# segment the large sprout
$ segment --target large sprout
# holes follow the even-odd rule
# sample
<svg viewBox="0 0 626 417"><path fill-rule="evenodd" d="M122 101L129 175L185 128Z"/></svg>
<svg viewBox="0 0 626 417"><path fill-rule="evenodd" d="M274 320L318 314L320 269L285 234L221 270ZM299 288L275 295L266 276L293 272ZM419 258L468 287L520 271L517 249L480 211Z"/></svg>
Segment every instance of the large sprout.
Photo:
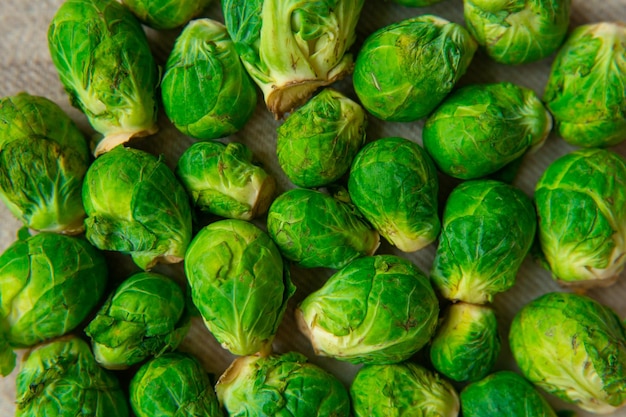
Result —
<svg viewBox="0 0 626 417"><path fill-rule="evenodd" d="M237 358L220 377L215 388L219 402L231 417L262 416L333 417L348 417L350 413L350 403L348 391L336 377L317 366L308 362L304 355L294 352L266 357L248 356Z"/></svg>
<svg viewBox="0 0 626 417"><path fill-rule="evenodd" d="M414 363L406 362L397 364L375 365L366 365L359 369L350 387L350 394L355 417L427 416L440 417L455 417L459 415L460 403L458 395L453 386L438 374Z"/></svg>
<svg viewBox="0 0 626 417"><path fill-rule="evenodd" d="M511 1L489 0L464 0L463 7L464 17L468 30L491 58L497 62L513 65L529 63L547 57L556 51L561 45L567 33L569 22L571 0L519 0Z"/></svg>
<svg viewBox="0 0 626 417"><path fill-rule="evenodd" d="M481 304L492 301L494 295L513 287L518 270L529 251L534 240L537 220L534 207L529 197L517 187L493 180L474 180L464 182L454 188L448 198L443 215L443 226L431 272L431 279L434 285L444 297L450 300Z"/></svg>
<svg viewBox="0 0 626 417"><path fill-rule="evenodd" d="M17 240L0 256L0 374L7 375L15 367L15 356L11 349L34 346L38 343L66 334L76 328L91 312L103 296L107 279L107 267L104 255L82 238L66 236L48 232Z"/></svg>
<svg viewBox="0 0 626 417"><path fill-rule="evenodd" d="M243 66L236 51L233 43L224 25L211 19L198 19L190 22L179 35L168 58L161 84L161 93L164 109L168 117L178 130L187 135L199 139L215 139L229 136L242 128L253 114L257 101L256 88Z"/></svg>
<svg viewBox="0 0 626 417"><path fill-rule="evenodd" d="M84 206L88 217L85 221L87 238L98 248L130 254L134 262L141 268L145 270L152 268L156 263L176 263L182 260L191 236L192 221L189 199L183 187L177 180L174 174L162 160L144 151L120 146L95 160L88 170L84 181L82 193Z"/></svg>
<svg viewBox="0 0 626 417"><path fill-rule="evenodd" d="M4 202L15 217L26 226L35 230L59 232L71 234L82 232L85 214L81 199L81 192L83 179L90 162L90 155L85 138L69 116L56 104L44 97L34 96L26 93L0 98L0 200Z"/></svg>
<svg viewBox="0 0 626 417"><path fill-rule="evenodd" d="M352 204L319 191L306 189L290 189L275 199L270 207L267 219L268 232L286 258L304 268L323 267L339 269L358 257L374 254L379 245L379 234L368 225Z"/></svg>
<svg viewBox="0 0 626 417"><path fill-rule="evenodd" d="M205 8L210 4L212 0L122 0L123 4L130 9L141 22L155 29L161 30L166 29L173 29L181 26L202 13Z"/></svg>
<svg viewBox="0 0 626 417"><path fill-rule="evenodd" d="M237 355L266 354L271 352L271 345L286 308L289 299L295 290L289 279L288 270L284 264L278 248L266 233L251 223L241 220L228 219L215 222L204 227L194 238L186 254L185 271L191 290L193 302L200 312L207 327L224 348Z"/></svg>
<svg viewBox="0 0 626 417"><path fill-rule="evenodd" d="M588 297L571 293L552 292L543 295L527 304L517 313L512 322L509 335L510 347L516 362L524 376L537 386L554 395L585 410L599 414L609 414L626 405L626 331L620 319L612 309Z"/></svg>
<svg viewBox="0 0 626 417"><path fill-rule="evenodd" d="M224 217L246 220L250 220L266 213L275 196L276 184L275 179L260 166L253 163L253 154L245 144L232 142L226 145L220 142L197 142L190 146L180 157L175 172L191 198L192 203L197 209Z"/></svg>
<svg viewBox="0 0 626 417"><path fill-rule="evenodd" d="M580 149L560 157L549 165L537 183L534 198L539 221L538 230L539 241L546 266L560 284L582 287L610 285L616 280L626 264L626 184L626 162L623 157L611 151L599 149Z"/></svg>
<svg viewBox="0 0 626 417"><path fill-rule="evenodd" d="M176 349L186 335L190 325L190 320L185 305L185 297L179 285L169 278L155 273L140 272L124 280L109 297L85 329L85 333L90 337L95 358L100 365L108 369L125 369L148 358Z"/></svg>
<svg viewBox="0 0 626 417"><path fill-rule="evenodd" d="M626 139L626 92L623 81L626 76L626 25L622 23L601 22L578 26L570 34L554 60L543 98L547 106L553 115L560 135L569 143L583 147L598 147L615 145Z"/></svg>
<svg viewBox="0 0 626 417"><path fill-rule="evenodd" d="M366 39L356 59L353 80L355 91L365 109L382 120L407 122L417 120L426 116L437 106L452 89L470 64L477 46L465 28L460 25L434 15L422 15L391 24L375 32Z"/></svg>
<svg viewBox="0 0 626 417"><path fill-rule="evenodd" d="M157 131L156 118L156 88L158 81L157 69L144 32L139 22L127 8L115 0L67 0L61 5L51 22L48 31L49 50L54 64L73 105L85 113L92 127L100 134L92 144L93 153L97 156L134 137L150 135Z"/></svg>
<svg viewBox="0 0 626 417"><path fill-rule="evenodd" d="M322 288L308 295L297 308L296 313L300 330L309 338L316 354L354 363L366 363L375 364L396 363L407 359L422 348L435 332L439 310L438 300L427 278L416 265L405 259L392 255L378 255L356 259L329 278Z"/></svg>
<svg viewBox="0 0 626 417"><path fill-rule="evenodd" d="M435 166L425 150L416 143L396 136L377 140L364 147L357 155L350 170L348 188L353 203L378 232L400 250L406 252L416 251L432 243L437 237L441 227L438 211L438 197L439 183Z"/></svg>
<svg viewBox="0 0 626 417"><path fill-rule="evenodd" d="M343 77L352 70L352 57L347 51L355 40L355 28L365 0L326 0L311 2L295 0L224 0L222 4L226 25L238 52L248 72L264 93L266 106L278 117L304 103L318 88L329 84Z"/></svg>
<svg viewBox="0 0 626 417"><path fill-rule="evenodd" d="M430 349L430 358L434 368L446 377L459 382L468 381L476 381L486 376L493 368L500 352L501 344L495 312L491 307L487 306L459 302L449 306L431 342Z"/></svg>
<svg viewBox="0 0 626 417"><path fill-rule="evenodd" d="M292 113L277 130L276 152L280 166L292 182L297 186L311 188L330 184L338 180L348 171L354 157L365 142L367 121L366 113L360 105L336 90L327 88L312 98L304 105Z"/></svg>
<svg viewBox="0 0 626 417"><path fill-rule="evenodd" d="M492 416L523 417L558 417L548 402L534 386L519 374L511 371L498 371L480 380L467 385L461 392L460 397L464 417L485 417Z"/></svg>
<svg viewBox="0 0 626 417"><path fill-rule="evenodd" d="M185 353L171 352L150 360L139 368L130 381L129 390L129 398L132 409L137 417L152 417L156 416L165 417L223 417L224 415L217 399L211 380L199 361L194 356Z"/></svg>
<svg viewBox="0 0 626 417"><path fill-rule="evenodd" d="M94 358L87 343L75 336L70 336L39 346L29 354L21 365L16 380L16 417L40 417L45 416L68 417L84 416L103 417L129 417L129 409L125 395L116 376L100 367Z"/></svg>
<svg viewBox="0 0 626 417"><path fill-rule="evenodd" d="M461 179L475 179L494 173L522 156L529 151L533 151L542 146L552 128L552 118L539 99L532 90L507 82L471 85L459 89L446 98L442 103L428 118L423 129L423 140L424 146L440 170L446 174Z"/></svg>

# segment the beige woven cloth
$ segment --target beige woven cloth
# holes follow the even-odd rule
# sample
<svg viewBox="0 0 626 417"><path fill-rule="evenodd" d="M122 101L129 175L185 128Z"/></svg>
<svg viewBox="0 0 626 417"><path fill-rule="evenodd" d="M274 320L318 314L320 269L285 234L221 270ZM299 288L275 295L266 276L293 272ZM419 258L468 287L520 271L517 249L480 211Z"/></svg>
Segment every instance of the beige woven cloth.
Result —
<svg viewBox="0 0 626 417"><path fill-rule="evenodd" d="M84 116L70 105L48 53L46 35L48 24L62 0L0 0L0 96L12 95L22 91L47 97L60 105L88 135L92 131ZM330 359L315 356L308 342L297 330L293 315L295 306L311 291L320 287L331 271L293 269L293 276L297 291L290 303L274 344L275 352L299 351L307 355L311 361L329 370L348 386L358 367ZM506 341L510 322L514 314L527 302L543 293L560 289L545 271L528 258L519 273L517 282L511 290L496 296L494 303L504 344L496 369L515 369ZM462 0L446 0L437 5L422 9L401 7L384 0L367 0L358 28L357 45L377 28L418 14L433 13L462 24ZM463 80L463 84L508 81L531 88L541 95L547 79L551 58L532 64L515 67L498 66L478 52ZM275 129L279 125L259 101L256 113L244 130L228 139L243 142L253 150L256 156L277 179L281 190L292 187L278 165L275 153ZM208 372L220 376L234 357L220 347L198 318L194 320L190 333L180 348L198 355ZM548 164L557 157L573 149L553 133L543 148L526 160L515 184L531 195L538 178ZM626 20L626 0L573 0L572 26L599 21ZM174 130L161 112L159 122L161 131L156 135L133 144L156 154L163 154L172 168L181 154L193 141ZM421 143L421 123L383 123L371 117L367 136L371 140L387 136L401 136ZM623 276L613 287L590 291L588 295L614 308L622 318L626 318L626 276ZM0 378L0 417L14 415L15 381L17 371L5 378ZM178 31L159 33L148 29L149 38L158 62L163 64L172 46ZM4 251L14 240L19 224L4 207L0 204L0 251ZM111 274L118 278L127 276L136 269L126 256L111 256ZM425 271L429 270L434 254L434 244L416 253L405 255ZM171 267L161 267L156 270L184 281L181 264ZM207 17L223 20L216 0L206 13ZM557 409L573 407L547 396ZM613 148L626 158L626 143ZM449 192L451 184L443 183L441 192L443 197ZM350 83L348 79L339 84L340 89L350 89ZM387 245L382 245L380 252L395 252ZM612 415L626 416L626 409ZM120 373L120 378L129 378L128 373ZM580 411L579 416L591 415Z"/></svg>

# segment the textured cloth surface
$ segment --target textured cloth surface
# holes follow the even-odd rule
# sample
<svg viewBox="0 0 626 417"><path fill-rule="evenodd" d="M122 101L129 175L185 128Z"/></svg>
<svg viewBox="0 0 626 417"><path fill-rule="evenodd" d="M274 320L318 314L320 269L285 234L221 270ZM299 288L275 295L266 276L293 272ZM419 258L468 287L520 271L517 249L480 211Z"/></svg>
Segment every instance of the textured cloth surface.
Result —
<svg viewBox="0 0 626 417"><path fill-rule="evenodd" d="M85 117L70 105L48 53L46 34L49 22L63 0L0 0L0 7L0 76L0 97L11 95L23 91L47 97L61 106L88 136L93 133ZM315 356L307 340L297 329L293 313L296 306L312 291L319 288L332 271L322 270L304 270L293 268L293 279L298 291L290 302L274 344L275 352L299 351L307 355L311 361L329 370L348 386L358 367L330 359ZM525 303L546 292L563 290L550 278L550 274L528 257L523 265L515 285L512 289L495 297L494 304L498 318L503 347L496 369L516 369L508 349L507 336L512 317ZM433 13L458 23L462 22L462 0L446 0L428 8L407 8L382 0L366 0L357 32L356 48L377 28L418 14ZM495 64L479 51L460 84L508 81L531 88L541 96L548 77L552 56L536 63L514 67ZM256 113L242 131L226 139L246 143L269 172L276 177L281 191L293 187L279 167L275 153L276 129L281 122L274 119L259 98ZM219 376L234 358L219 345L197 317L181 349L195 353L209 372ZM515 183L531 197L537 180L550 161L574 149L553 132L544 146L536 153L525 159ZM179 156L194 141L175 131L161 110L159 117L160 130L157 135L133 142L133 146L158 154L163 154L168 165L174 167ZM571 27L591 22L621 20L626 22L626 0L573 0ZM401 136L421 143L422 121L411 123L385 123L369 117L368 141L388 136ZM626 276L622 276L613 287L589 291L588 295L614 308L622 318L626 318ZM179 31L173 30L160 33L146 28L157 62L163 65ZM4 205L0 205L0 251L4 251L15 239L19 224L11 215ZM0 417L14 414L15 373L0 380ZM129 258L121 255L110 255L111 273L118 280L137 270ZM430 269L435 250L434 244L416 253L401 255L413 260L424 272ZM182 264L155 269L180 280L184 280ZM208 9L204 16L223 21L217 0ZM442 203L455 182L442 179L440 196ZM349 78L334 85L354 98ZM399 253L384 242L378 253ZM574 408L548 396L557 409ZM611 149L626 157L626 142ZM120 378L129 378L129 372L121 372ZM612 415L626 416L625 409ZM581 417L591 415L578 410Z"/></svg>

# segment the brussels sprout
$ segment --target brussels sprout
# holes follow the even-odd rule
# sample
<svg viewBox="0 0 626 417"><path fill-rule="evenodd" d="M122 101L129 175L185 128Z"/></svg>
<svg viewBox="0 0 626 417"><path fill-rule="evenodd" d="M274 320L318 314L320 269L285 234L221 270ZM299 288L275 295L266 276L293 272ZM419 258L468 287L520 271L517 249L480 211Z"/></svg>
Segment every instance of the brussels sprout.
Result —
<svg viewBox="0 0 626 417"><path fill-rule="evenodd" d="M231 417L258 416L338 417L347 417L350 413L350 405L348 392L341 382L332 375L315 365L307 362L305 355L293 352L266 357L248 356L237 358L219 379L215 387L218 399Z"/></svg>
<svg viewBox="0 0 626 417"><path fill-rule="evenodd" d="M48 31L48 43L51 56L61 81L70 97L71 103L86 115L92 127L100 133L91 145L93 153L97 156L132 138L154 134L158 129L156 122L156 88L158 81L157 69L143 29L131 12L115 0L66 0L60 7L51 21Z"/></svg>
<svg viewBox="0 0 626 417"><path fill-rule="evenodd" d="M361 368L357 373L350 388L353 409L356 417L428 416L447 417L457 417L460 407L458 394L450 383L438 375L416 364L407 362L398 364L376 365L367 365Z"/></svg>
<svg viewBox="0 0 626 417"><path fill-rule="evenodd" d="M510 345L515 361L526 378L547 392L588 411L599 414L608 414L626 405L626 330L613 310L585 296L569 293L552 292L543 295L527 304L517 313L512 322L509 335Z"/></svg>
<svg viewBox="0 0 626 417"><path fill-rule="evenodd" d="M181 155L176 168L176 174L192 199L192 204L201 210L225 217L246 220L250 220L267 212L268 208L274 197L276 188L276 181L264 169L252 163L253 155L248 147L240 143L230 143L226 145L219 142L197 142L192 145Z"/></svg>
<svg viewBox="0 0 626 417"><path fill-rule="evenodd" d="M85 177L82 193L84 207L88 217L85 221L86 235L89 241L100 249L123 252L131 255L133 260L141 269L148 270L158 262L173 263L181 261L191 238L192 226L190 203L186 192L173 173L163 161L144 151L119 146L96 160L89 168Z"/></svg>
<svg viewBox="0 0 626 417"><path fill-rule="evenodd" d="M352 204L322 192L308 189L291 189L276 198L269 209L267 220L268 233L278 246L284 256L304 268L323 267L339 269L358 257L373 254L380 244L378 232L370 228Z"/></svg>
<svg viewBox="0 0 626 417"><path fill-rule="evenodd" d="M579 26L572 31L553 62L543 99L555 119L558 130L563 139L571 144L583 147L599 147L615 145L626 139L626 91L622 82L626 76L626 24L603 22Z"/></svg>
<svg viewBox="0 0 626 417"><path fill-rule="evenodd" d="M533 242L536 228L536 214L531 200L519 188L494 180L474 180L464 182L454 188L448 198L443 215L443 226L431 272L431 279L434 285L444 297L450 300L481 304L492 301L494 295L507 290L513 286L517 273Z"/></svg>
<svg viewBox="0 0 626 417"><path fill-rule="evenodd" d="M542 146L552 127L551 117L539 99L532 90L506 82L489 84L466 86L452 93L428 118L423 129L423 140L424 146L440 170L447 175L461 179L475 179L494 173L525 154Z"/></svg>
<svg viewBox="0 0 626 417"><path fill-rule="evenodd" d="M10 349L14 347L29 347L43 341L63 335L77 327L89 314L103 296L107 279L107 267L104 255L82 238L44 232L15 242L0 256L0 374L7 375L15 367L15 358Z"/></svg>
<svg viewBox="0 0 626 417"><path fill-rule="evenodd" d="M464 17L468 30L491 58L499 63L515 65L527 63L539 60L553 54L561 45L566 35L569 23L571 0L518 0L512 1L490 0L464 0Z"/></svg>
<svg viewBox="0 0 626 417"><path fill-rule="evenodd" d="M21 365L16 381L16 417L37 417L46 416L69 417L82 416L105 417L129 417L127 401L116 377L99 366L95 360L86 342L76 337L72 336L52 341L33 350Z"/></svg>
<svg viewBox="0 0 626 417"><path fill-rule="evenodd" d="M510 371L499 371L467 386L461 391L460 397L464 417L491 417L497 415L511 417L557 417L557 415L543 396L528 381L518 374Z"/></svg>
<svg viewBox="0 0 626 417"><path fill-rule="evenodd" d="M58 232L73 234L82 232L85 214L81 199L82 180L90 162L90 154L84 137L72 120L57 104L43 97L21 93L16 95L0 99L0 200L4 202L14 216L26 226L35 230Z"/></svg>
<svg viewBox="0 0 626 417"><path fill-rule="evenodd" d="M438 212L438 195L439 183L435 166L426 152L418 144L399 137L390 137L377 140L369 144L358 153L353 163L349 177L348 189L353 203L378 232L400 250L406 252L416 251L428 245L436 239L441 227Z"/></svg>
<svg viewBox="0 0 626 417"><path fill-rule="evenodd" d="M186 254L185 271L192 293L193 302L200 312L207 327L224 348L237 355L247 355L257 353L266 354L271 351L271 345L286 308L288 300L293 294L295 289L290 280L278 248L266 233L251 223L241 220L226 219L212 223L202 229L193 239Z"/></svg>
<svg viewBox="0 0 626 417"><path fill-rule="evenodd" d="M423 15L389 25L375 32L366 39L357 57L353 77L355 91L365 109L381 120L408 122L417 120L426 116L437 106L452 89L460 77L464 74L472 59L477 46L474 40L462 26L433 15Z"/></svg>
<svg viewBox="0 0 626 417"><path fill-rule="evenodd" d="M176 417L180 416L197 417L224 417L210 379L197 359L189 354L172 352L150 360L139 369L130 381L129 394L131 407L137 417Z"/></svg>
<svg viewBox="0 0 626 417"><path fill-rule="evenodd" d="M600 149L581 149L562 156L550 164L537 183L534 197L539 221L538 226L539 241L546 265L560 284L587 287L609 285L615 281L626 263L626 178L626 160L614 152Z"/></svg>
<svg viewBox="0 0 626 417"><path fill-rule="evenodd" d="M355 155L365 142L366 136L367 117L362 107L339 92L328 88L319 93L290 115L282 125L278 127L276 149L279 164L292 182L297 186L309 188L331 184L339 179L348 171Z"/></svg>
<svg viewBox="0 0 626 417"><path fill-rule="evenodd" d="M440 2L443 0L391 0L395 3L408 7L424 7L432 5Z"/></svg>
<svg viewBox="0 0 626 417"><path fill-rule="evenodd" d="M500 353L501 343L497 328L497 322L494 310L487 306L459 302L451 305L448 309L431 343L430 356L434 368L445 376L456 381L475 381L485 377L492 369Z"/></svg>
<svg viewBox="0 0 626 417"><path fill-rule="evenodd" d="M352 55L345 53L355 40L355 28L365 0L326 0L311 2L291 0L223 0L222 5L226 25L244 65L252 78L262 90L267 108L279 117L307 101L317 88L330 84L343 77L352 70Z"/></svg>
<svg viewBox="0 0 626 417"><path fill-rule="evenodd" d="M187 135L199 139L217 139L235 133L243 127L253 114L257 101L256 88L243 66L225 27L219 22L208 19L198 19L189 23L183 30L177 39L167 61L161 87L163 106L168 117L178 130Z"/></svg>
<svg viewBox="0 0 626 417"><path fill-rule="evenodd" d="M297 308L296 313L300 330L310 339L316 354L354 363L370 363L375 364L396 363L407 359L422 348L430 339L436 328L439 305L435 294L427 278L418 267L407 260L393 255L378 255L356 259L329 278L322 288L308 295Z"/></svg>
<svg viewBox="0 0 626 417"><path fill-rule="evenodd" d="M212 0L122 0L122 3L131 10L136 17L144 24L158 30L169 29L173 29L183 25L195 17L201 14L204 9L210 4Z"/></svg>
<svg viewBox="0 0 626 417"><path fill-rule="evenodd" d="M140 272L124 280L110 296L85 329L85 333L91 338L95 358L100 365L109 369L125 369L150 357L160 355L165 352L174 350L182 341L190 327L190 318L185 307L185 298L182 290L177 284L167 277L154 273Z"/></svg>

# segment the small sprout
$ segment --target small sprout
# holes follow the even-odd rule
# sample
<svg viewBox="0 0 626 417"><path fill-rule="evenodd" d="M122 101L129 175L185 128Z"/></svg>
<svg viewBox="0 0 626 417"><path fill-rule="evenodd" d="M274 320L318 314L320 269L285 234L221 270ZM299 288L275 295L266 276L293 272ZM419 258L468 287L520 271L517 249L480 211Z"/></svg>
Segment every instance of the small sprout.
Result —
<svg viewBox="0 0 626 417"><path fill-rule="evenodd" d="M297 263L301 267L306 268L323 267L339 269L358 257L372 255L379 246L379 234L368 225L352 204L319 191L307 189L291 189L277 197L270 207L267 220L268 232L286 258Z"/></svg>
<svg viewBox="0 0 626 417"><path fill-rule="evenodd" d="M85 328L85 332L91 339L95 358L100 365L108 369L125 369L150 357L157 357L163 353L176 349L186 335L190 325L190 317L186 310L184 294L179 285L169 278L155 273L140 272L124 280L108 298L95 317Z"/></svg>
<svg viewBox="0 0 626 417"><path fill-rule="evenodd" d="M207 327L224 348L236 355L267 354L271 351L271 345L290 298L295 290L288 276L288 269L284 264L278 248L266 233L251 223L241 220L228 219L215 222L206 226L195 236L186 253L185 272L190 286L193 302L200 312Z"/></svg>
<svg viewBox="0 0 626 417"><path fill-rule="evenodd" d="M613 310L588 297L571 293L552 292L543 295L528 303L515 316L510 327L509 340L512 354L523 375L530 381L547 392L592 413L601 414L611 414L626 405L626 330Z"/></svg>
<svg viewBox="0 0 626 417"><path fill-rule="evenodd" d="M310 188L328 185L340 179L349 169L354 157L365 142L367 121L366 113L359 104L346 97L340 92L330 89L325 89L291 114L277 130L276 152L280 166L294 184L300 187Z"/></svg>
<svg viewBox="0 0 626 417"><path fill-rule="evenodd" d="M191 198L193 206L203 211L228 218L251 220L266 213L275 195L276 184L275 179L259 166L253 164L253 154L247 146L241 143L230 143L226 145L220 142L197 142L190 146L180 157L175 172Z"/></svg>
<svg viewBox="0 0 626 417"><path fill-rule="evenodd" d="M406 259L391 255L378 255L356 259L329 278L322 288L308 295L296 310L299 328L309 338L316 354L354 363L380 364L395 363L405 360L418 351L428 342L435 331L439 309L438 301L429 281L419 268Z"/></svg>
<svg viewBox="0 0 626 417"><path fill-rule="evenodd" d="M430 244L437 238L441 226L438 213L438 197L439 183L435 166L431 159L423 148L416 143L396 136L377 140L367 145L357 155L350 170L348 188L352 201L363 215L383 237L403 252L414 252Z"/></svg>
<svg viewBox="0 0 626 417"><path fill-rule="evenodd" d="M471 61L477 47L476 43L463 26L433 15L422 15L389 25L376 31L366 39L357 57L353 77L355 91L365 109L381 120L408 122L424 118L445 98L465 72Z"/></svg>
<svg viewBox="0 0 626 417"><path fill-rule="evenodd" d="M457 417L460 410L460 403L458 394L452 385L438 374L414 363L406 362L397 364L375 365L367 365L360 368L355 377L350 388L350 393L355 417L417 416Z"/></svg>
<svg viewBox="0 0 626 417"><path fill-rule="evenodd" d="M148 26L158 30L173 29L180 27L202 13L203 11L213 0L122 0L123 4L130 9L133 13L140 21Z"/></svg>
<svg viewBox="0 0 626 417"><path fill-rule="evenodd" d="M84 181L82 193L84 206L88 217L85 221L87 238L95 246L101 249L130 254L137 265L144 270L151 269L157 262L174 263L182 261L191 237L192 221L189 199L183 187L165 163L147 152L120 146L95 160L88 170Z"/></svg>
<svg viewBox="0 0 626 417"><path fill-rule="evenodd" d="M51 56L61 81L70 97L71 103L85 114L91 125L100 135L95 137L91 147L94 155L98 156L135 137L153 135L158 129L156 122L157 110L156 89L158 81L157 68L142 26L128 9L115 0L67 0L60 6L50 24L48 31L48 43Z"/></svg>
<svg viewBox="0 0 626 417"><path fill-rule="evenodd" d="M463 301L476 304L491 302L495 294L508 290L515 282L517 273L530 249L535 236L536 224L536 215L531 199L522 191L514 186L493 180L474 180L461 183L449 195L443 215L443 227L431 272L431 280L442 296L451 301Z"/></svg>
<svg viewBox="0 0 626 417"><path fill-rule="evenodd" d="M318 366L307 362L307 357L294 351L285 354L266 357L248 356L237 358L218 380L215 388L219 402L230 416L291 416L314 417L348 417L350 413L350 401L348 391L338 379Z"/></svg>
<svg viewBox="0 0 626 417"><path fill-rule="evenodd" d="M164 109L168 117L178 130L191 137L204 140L216 139L228 136L240 130L252 116L257 102L256 88L243 66L225 27L219 22L208 19L198 19L190 22L179 35L168 58L161 84L161 92Z"/></svg>

